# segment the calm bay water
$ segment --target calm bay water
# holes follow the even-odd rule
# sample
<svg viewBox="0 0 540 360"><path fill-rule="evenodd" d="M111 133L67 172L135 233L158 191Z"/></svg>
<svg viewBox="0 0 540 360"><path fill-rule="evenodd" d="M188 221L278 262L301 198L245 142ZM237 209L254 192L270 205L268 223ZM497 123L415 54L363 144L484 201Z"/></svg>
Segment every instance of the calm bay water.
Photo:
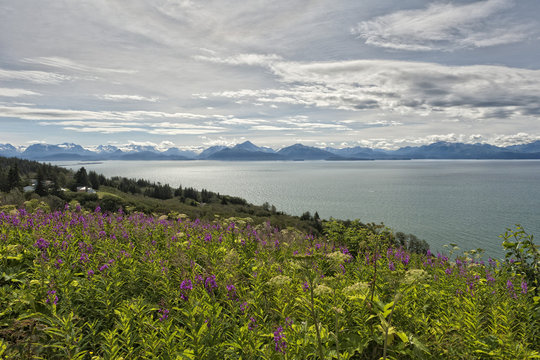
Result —
<svg viewBox="0 0 540 360"><path fill-rule="evenodd" d="M522 224L528 232L540 236L540 161L415 160L411 161L367 161L345 162L312 161L294 162L230 162L208 161L110 161L82 165L75 162L54 162L59 165L75 169L85 166L86 170L93 170L106 176L122 176L130 178L142 178L171 185L206 189L224 194L239 196L255 204L267 202L288 213L298 215L305 211L318 212L322 218L359 219L364 222L383 222L394 230L414 234L430 243L432 250L442 250L444 244L455 243L462 249L484 248L489 256L502 256L500 233L517 223Z"/></svg>

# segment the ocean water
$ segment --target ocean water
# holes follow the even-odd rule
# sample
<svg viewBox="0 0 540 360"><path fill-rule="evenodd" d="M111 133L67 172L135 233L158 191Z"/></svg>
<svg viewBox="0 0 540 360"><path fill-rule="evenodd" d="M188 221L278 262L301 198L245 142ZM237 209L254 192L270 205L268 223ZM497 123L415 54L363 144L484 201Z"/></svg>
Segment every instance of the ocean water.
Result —
<svg viewBox="0 0 540 360"><path fill-rule="evenodd" d="M429 242L433 250L444 250L444 244L455 243L463 250L483 248L488 256L503 256L499 235L516 224L522 224L529 233L540 235L540 161L492 160L413 160L409 161L312 161L290 162L282 161L258 162L182 161L106 161L99 163L53 162L72 169L85 168L109 176L122 176L130 178L142 178L171 185L206 189L224 194L239 196L255 204L269 203L290 214L299 215L306 211L317 212L322 218L359 219L364 222L382 222L394 230L413 234Z"/></svg>

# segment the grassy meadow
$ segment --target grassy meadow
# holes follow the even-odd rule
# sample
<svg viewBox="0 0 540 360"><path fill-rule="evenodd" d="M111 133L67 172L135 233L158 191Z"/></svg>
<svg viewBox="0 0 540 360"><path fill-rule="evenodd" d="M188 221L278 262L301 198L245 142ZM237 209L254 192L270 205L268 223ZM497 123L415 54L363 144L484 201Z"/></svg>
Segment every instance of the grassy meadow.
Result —
<svg viewBox="0 0 540 360"><path fill-rule="evenodd" d="M519 228L504 235L508 256L505 260L481 259L476 252L436 254L407 252L385 228L360 225L348 227L338 222L325 222L322 236L316 237L292 228L279 230L270 223L254 225L248 219L216 217L214 221L203 221L176 215L151 216L142 213L106 212L98 208L90 212L73 204L61 210L28 212L23 209L0 212L0 358L9 359L527 359L540 358L540 300L537 294L538 252L530 237Z"/></svg>

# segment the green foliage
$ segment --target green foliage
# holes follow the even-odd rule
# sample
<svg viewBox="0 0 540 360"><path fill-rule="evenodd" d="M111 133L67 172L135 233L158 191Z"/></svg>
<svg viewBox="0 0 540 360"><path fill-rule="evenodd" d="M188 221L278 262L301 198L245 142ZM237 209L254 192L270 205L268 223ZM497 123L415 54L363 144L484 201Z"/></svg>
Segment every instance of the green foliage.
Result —
<svg viewBox="0 0 540 360"><path fill-rule="evenodd" d="M465 254L451 260L443 254L414 254L402 248L385 227L357 222L330 222L325 225L326 237L320 238L292 229L279 230L267 223L256 225L247 218L218 219L212 222L190 220L180 212L156 217L136 213L88 211L74 208L50 213L38 208L33 212L11 210L0 213L0 357L8 359L402 359L540 359L540 299L524 286L528 278L516 262L500 265L493 261L486 264ZM514 238L522 249L530 248L529 236L517 232ZM357 247L354 255L346 244ZM522 258L530 263L526 249Z"/></svg>
<svg viewBox="0 0 540 360"><path fill-rule="evenodd" d="M515 230L509 229L501 236L504 240L502 245L506 251L505 257L508 266L510 270L524 275L528 284L534 286L535 293L538 294L539 283L540 279L540 253L539 246L534 243L534 236L525 232L521 225L517 225Z"/></svg>

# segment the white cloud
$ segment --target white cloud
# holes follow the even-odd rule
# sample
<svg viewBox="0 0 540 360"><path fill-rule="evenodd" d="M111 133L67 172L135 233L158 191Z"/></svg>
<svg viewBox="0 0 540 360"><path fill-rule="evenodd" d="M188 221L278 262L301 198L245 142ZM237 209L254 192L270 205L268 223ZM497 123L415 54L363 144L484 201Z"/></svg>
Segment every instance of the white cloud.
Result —
<svg viewBox="0 0 540 360"><path fill-rule="evenodd" d="M534 25L529 23L522 23L517 20L512 20L506 13L515 3L511 0L486 0L465 4L456 4L445 2L432 3L424 9L399 11L359 23L351 32L356 35L370 45L387 48L416 51L445 50L453 50L461 48L477 48L519 42L524 40L533 34Z"/></svg>
<svg viewBox="0 0 540 360"><path fill-rule="evenodd" d="M272 63L282 60L282 58L275 54L240 54L238 55L224 58L216 56L195 56L194 58L198 60L206 61L215 63L219 63L231 65L238 65L261 66L267 66Z"/></svg>
<svg viewBox="0 0 540 360"><path fill-rule="evenodd" d="M11 88L0 88L0 97L10 97L31 96L39 96L42 95L33 91L23 89Z"/></svg>
<svg viewBox="0 0 540 360"><path fill-rule="evenodd" d="M114 101L116 102L121 101L139 101L156 102L160 99L157 97L147 97L139 95L132 95L112 94L107 94L103 95L97 95L95 96L103 100Z"/></svg>
<svg viewBox="0 0 540 360"><path fill-rule="evenodd" d="M229 146L227 147L233 146L238 143L245 141L245 140L244 136L239 139L235 138L229 139L222 136L221 136L217 138L212 138L205 136L200 136L200 139L204 141L201 143L205 146L209 147L214 146Z"/></svg>
<svg viewBox="0 0 540 360"><path fill-rule="evenodd" d="M240 100L253 99L260 102L289 104L332 109L354 111L380 109L386 112L425 117L434 114L440 114L453 119L474 119L511 118L515 116L537 116L540 112L540 71L499 66L446 66L433 63L383 60L355 60L332 62L293 62L281 61L270 64L269 68L283 84L281 88L259 89L244 89L233 91L215 92L210 95Z"/></svg>
<svg viewBox="0 0 540 360"><path fill-rule="evenodd" d="M59 57L39 57L35 58L28 58L21 60L26 63L35 64L69 70L80 72L95 73L104 73L133 74L137 72L137 71L130 70L126 69L117 69L86 65L67 58Z"/></svg>
<svg viewBox="0 0 540 360"><path fill-rule="evenodd" d="M50 72L36 71L16 70L12 70L0 69L0 80L4 80L8 81L19 80L26 81L39 84L56 84L73 79L69 76Z"/></svg>
<svg viewBox="0 0 540 360"><path fill-rule="evenodd" d="M181 120L214 119L219 120L227 117L221 115L212 114L207 115L179 112L172 113L153 111L102 111L80 110L51 109L49 108L33 108L21 106L0 106L0 118L12 117L27 120L96 120L119 121L149 121L163 118Z"/></svg>
<svg viewBox="0 0 540 360"><path fill-rule="evenodd" d="M232 118L226 119L219 122L220 124L229 125L254 125L269 122L266 120L260 119L240 118L236 118Z"/></svg>

